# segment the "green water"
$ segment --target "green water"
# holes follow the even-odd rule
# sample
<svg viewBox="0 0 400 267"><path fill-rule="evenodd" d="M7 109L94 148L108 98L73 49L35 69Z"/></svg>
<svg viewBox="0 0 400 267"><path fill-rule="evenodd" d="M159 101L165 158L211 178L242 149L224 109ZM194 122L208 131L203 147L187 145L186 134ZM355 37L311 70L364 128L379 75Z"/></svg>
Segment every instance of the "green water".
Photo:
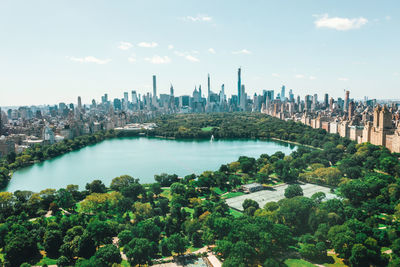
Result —
<svg viewBox="0 0 400 267"><path fill-rule="evenodd" d="M183 176L193 173L199 174L207 170L216 170L222 165L237 160L240 155L257 157L264 153L272 154L279 150L288 155L295 147L282 142L255 140L216 140L212 142L205 140L201 141L197 140L183 141L141 137L129 138L111 139L61 156L20 170L15 172L6 190L12 192L18 190L30 190L36 192L48 188L58 189L70 184L77 184L82 191L86 183L99 178L108 186L113 178L124 174L139 178L141 183L149 183L154 181L154 175L162 173L175 174Z"/></svg>

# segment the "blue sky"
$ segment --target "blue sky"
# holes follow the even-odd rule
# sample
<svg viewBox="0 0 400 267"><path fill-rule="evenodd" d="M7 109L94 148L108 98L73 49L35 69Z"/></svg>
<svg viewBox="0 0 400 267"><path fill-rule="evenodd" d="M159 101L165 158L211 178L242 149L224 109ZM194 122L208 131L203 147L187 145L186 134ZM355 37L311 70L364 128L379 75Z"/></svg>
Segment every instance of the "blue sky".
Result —
<svg viewBox="0 0 400 267"><path fill-rule="evenodd" d="M38 1L0 0L0 106L75 102L78 94L86 104L93 98L99 100L101 95L107 92L111 98L122 97L124 91L137 90L140 94L151 90L152 75L156 73L159 93L168 93L170 82L174 85L176 94L191 94L196 84L206 88L207 73L210 73L212 90L219 91L222 82L228 95L236 94L237 68L242 66L242 80L249 94L266 89L278 89L283 83L296 94L328 93L334 97L343 96L343 89L349 89L353 98L361 98L366 95L372 98L400 98L400 1L321 1L317 0L267 1L206 0L200 1L183 0L135 1L53 1Z"/></svg>

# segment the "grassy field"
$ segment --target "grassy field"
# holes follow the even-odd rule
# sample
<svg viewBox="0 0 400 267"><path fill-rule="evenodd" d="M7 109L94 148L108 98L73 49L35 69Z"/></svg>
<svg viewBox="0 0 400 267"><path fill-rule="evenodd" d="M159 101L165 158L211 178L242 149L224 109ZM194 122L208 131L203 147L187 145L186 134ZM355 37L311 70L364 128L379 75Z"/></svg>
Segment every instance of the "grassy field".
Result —
<svg viewBox="0 0 400 267"><path fill-rule="evenodd" d="M235 218L239 217L243 215L242 213L236 210L230 208L229 210L230 214L234 216Z"/></svg>
<svg viewBox="0 0 400 267"><path fill-rule="evenodd" d="M229 193L221 197L224 199L227 199L243 195L245 194L242 192L229 192Z"/></svg>
<svg viewBox="0 0 400 267"><path fill-rule="evenodd" d="M215 127L207 126L209 127L203 127L201 130L205 132L213 131L211 130Z"/></svg>
<svg viewBox="0 0 400 267"><path fill-rule="evenodd" d="M314 267L317 266L313 264L302 259L288 259L283 262L289 267Z"/></svg>
<svg viewBox="0 0 400 267"><path fill-rule="evenodd" d="M226 192L226 190L224 191L219 188L219 187L216 187L212 188L213 191L219 195L221 195Z"/></svg>
<svg viewBox="0 0 400 267"><path fill-rule="evenodd" d="M38 263L34 264L38 266L43 266L44 264L51 265L55 265L57 264L57 260L56 259L52 259L45 256L46 257L43 257Z"/></svg>

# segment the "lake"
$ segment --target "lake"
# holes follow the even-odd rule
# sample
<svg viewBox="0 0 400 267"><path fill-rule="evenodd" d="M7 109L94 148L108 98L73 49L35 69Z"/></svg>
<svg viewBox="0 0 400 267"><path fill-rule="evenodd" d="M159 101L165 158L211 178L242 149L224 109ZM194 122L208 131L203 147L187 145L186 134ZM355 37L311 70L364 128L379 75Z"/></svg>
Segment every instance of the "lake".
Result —
<svg viewBox="0 0 400 267"><path fill-rule="evenodd" d="M207 170L217 170L221 165L235 161L242 155L256 158L265 153L271 155L277 151L281 151L288 155L296 146L287 143L265 140L215 140L211 142L207 140L176 140L140 137L125 138L110 139L55 158L19 170L15 172L6 190L12 192L19 190L30 190L36 192L48 188L60 189L70 184L79 185L80 190L84 189L86 183L96 179L102 180L105 185L109 186L113 178L125 174L139 178L141 183L149 183L154 182L154 175L162 173L176 174L182 177L192 173L199 174Z"/></svg>

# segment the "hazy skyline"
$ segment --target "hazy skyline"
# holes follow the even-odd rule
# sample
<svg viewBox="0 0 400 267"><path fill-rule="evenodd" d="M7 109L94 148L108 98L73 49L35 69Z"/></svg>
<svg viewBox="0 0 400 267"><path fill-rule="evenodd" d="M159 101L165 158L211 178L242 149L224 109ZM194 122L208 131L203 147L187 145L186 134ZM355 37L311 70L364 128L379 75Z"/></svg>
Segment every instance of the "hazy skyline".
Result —
<svg viewBox="0 0 400 267"><path fill-rule="evenodd" d="M249 95L273 88L276 92L283 85L301 95L319 93L321 99L324 92L336 97L344 97L344 89L351 90L351 98L400 98L400 43L399 28L400 1L339 1L323 2L315 0L300 1L200 1L30 1L0 1L0 106L47 104L76 102L77 96L81 95L83 103L88 103L94 98L99 101L101 94L108 93L110 98L121 98L124 91L136 90L140 94L152 91L152 74L157 75L157 93L169 93L170 82L174 85L176 95L191 94L195 86L201 85L206 94L207 72L211 74L211 89L217 93L224 82L226 95L237 94L237 67L242 66L242 81Z"/></svg>

